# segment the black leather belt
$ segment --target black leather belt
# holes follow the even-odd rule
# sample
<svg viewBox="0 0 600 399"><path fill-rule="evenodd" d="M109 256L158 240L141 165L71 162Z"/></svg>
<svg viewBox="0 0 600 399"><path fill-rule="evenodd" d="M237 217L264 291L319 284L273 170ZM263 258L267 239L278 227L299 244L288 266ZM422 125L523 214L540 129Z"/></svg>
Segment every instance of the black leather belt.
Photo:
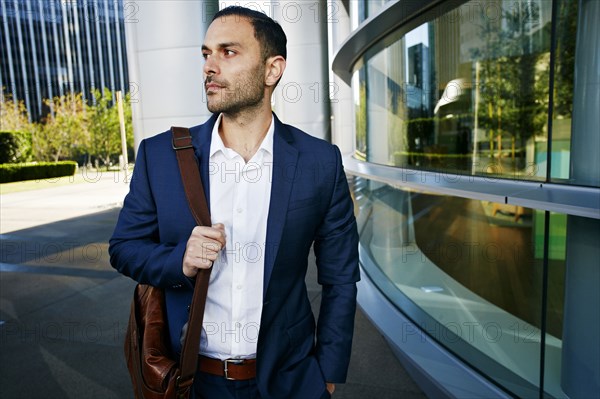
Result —
<svg viewBox="0 0 600 399"><path fill-rule="evenodd" d="M256 359L231 359L221 360L199 355L198 358L198 370L210 374L224 377L229 380L248 380L256 377Z"/></svg>

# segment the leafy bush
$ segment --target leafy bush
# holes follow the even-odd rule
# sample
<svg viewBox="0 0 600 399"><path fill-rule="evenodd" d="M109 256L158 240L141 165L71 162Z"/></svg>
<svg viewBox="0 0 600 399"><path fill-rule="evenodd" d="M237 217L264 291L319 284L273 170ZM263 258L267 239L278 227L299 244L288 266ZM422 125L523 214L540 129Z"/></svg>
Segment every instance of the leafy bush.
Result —
<svg viewBox="0 0 600 399"><path fill-rule="evenodd" d="M45 179L66 176L71 176L75 174L77 167L77 163L73 161L63 161L59 162L46 162L23 164L0 164L0 183L4 183L28 180Z"/></svg>
<svg viewBox="0 0 600 399"><path fill-rule="evenodd" d="M0 164L7 163L26 162L31 160L32 154L32 136L30 132L14 131L0 131Z"/></svg>
<svg viewBox="0 0 600 399"><path fill-rule="evenodd" d="M13 133L0 138L0 163L12 163L36 161L46 161L79 160L83 163L109 166L117 162L121 153L121 134L119 114L116 99L116 93L105 88L93 91L94 100L84 99L82 93L70 93L50 99L44 99L45 111L43 117L37 121L30 121L24 101L13 101L9 95L0 96L0 109L1 131L22 131L30 133L13 137ZM122 99L128 153L133 153L133 135L130 94L125 94Z"/></svg>

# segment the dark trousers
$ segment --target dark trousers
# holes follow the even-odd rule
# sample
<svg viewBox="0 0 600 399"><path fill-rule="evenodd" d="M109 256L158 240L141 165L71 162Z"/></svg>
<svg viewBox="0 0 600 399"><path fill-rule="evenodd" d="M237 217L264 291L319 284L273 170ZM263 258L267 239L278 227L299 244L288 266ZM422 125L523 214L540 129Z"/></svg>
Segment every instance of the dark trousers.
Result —
<svg viewBox="0 0 600 399"><path fill-rule="evenodd" d="M221 376L217 376L199 371L196 375L194 386L194 399L260 399L255 379L239 381L235 380L228 380Z"/></svg>
<svg viewBox="0 0 600 399"><path fill-rule="evenodd" d="M194 386L193 399L260 399L255 379L240 381L236 381L228 380L221 376L217 376L199 371L196 375ZM326 399L331 398L331 395L325 390L321 399Z"/></svg>

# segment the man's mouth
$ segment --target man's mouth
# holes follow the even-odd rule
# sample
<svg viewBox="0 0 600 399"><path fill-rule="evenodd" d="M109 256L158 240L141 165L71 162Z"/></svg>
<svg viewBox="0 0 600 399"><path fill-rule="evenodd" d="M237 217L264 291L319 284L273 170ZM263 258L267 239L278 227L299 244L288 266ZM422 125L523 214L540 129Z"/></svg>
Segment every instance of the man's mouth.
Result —
<svg viewBox="0 0 600 399"><path fill-rule="evenodd" d="M223 88L224 86L216 82L207 80L205 83L205 88L206 92L213 91L218 91L218 90Z"/></svg>

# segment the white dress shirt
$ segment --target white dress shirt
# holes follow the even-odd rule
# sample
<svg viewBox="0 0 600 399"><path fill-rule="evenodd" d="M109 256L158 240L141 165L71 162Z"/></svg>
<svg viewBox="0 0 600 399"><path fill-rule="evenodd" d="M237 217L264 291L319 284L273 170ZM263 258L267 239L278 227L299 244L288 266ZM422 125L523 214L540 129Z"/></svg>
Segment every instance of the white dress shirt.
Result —
<svg viewBox="0 0 600 399"><path fill-rule="evenodd" d="M209 175L210 193L210 207L212 224L221 223L225 226L226 245L215 262L211 273L203 324L200 352L209 357L222 359L235 358L255 358L263 301L264 258L265 250L267 220L270 201L273 152L274 122L272 118L270 127L258 150L247 163L237 152L225 146L219 134L221 114L213 127L210 149Z"/></svg>

